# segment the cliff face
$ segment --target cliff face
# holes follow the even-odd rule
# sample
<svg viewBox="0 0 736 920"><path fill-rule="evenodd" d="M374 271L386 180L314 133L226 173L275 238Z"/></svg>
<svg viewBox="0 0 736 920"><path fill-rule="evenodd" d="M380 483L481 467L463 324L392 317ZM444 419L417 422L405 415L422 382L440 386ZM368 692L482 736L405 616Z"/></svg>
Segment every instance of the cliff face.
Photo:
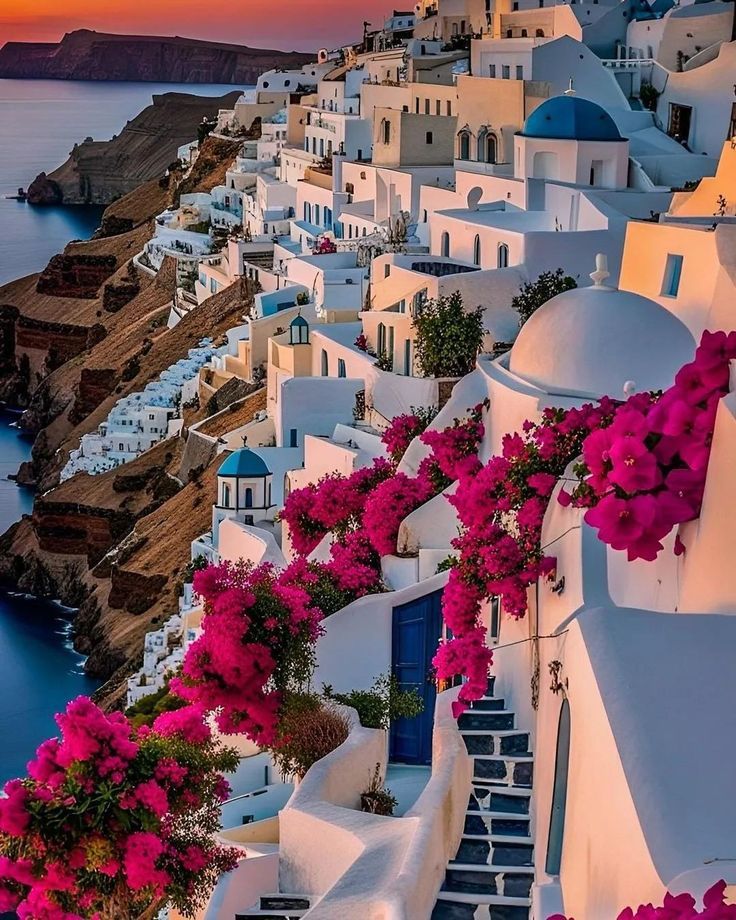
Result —
<svg viewBox="0 0 736 920"><path fill-rule="evenodd" d="M195 138L202 119L216 116L219 108L232 108L239 95L234 92L221 97L208 98L185 94L173 93L153 97L153 103L126 125L118 136L108 141L86 141L75 145L68 160L48 176L42 174L30 185L29 194L35 203L108 204L133 191L146 181L161 178L176 158L178 148ZM235 142L229 148L234 158L236 146Z"/></svg>
<svg viewBox="0 0 736 920"><path fill-rule="evenodd" d="M0 50L0 78L32 78L111 81L136 81L234 84L253 85L262 73L278 67L286 68L298 66L309 61L312 55L209 42L176 37L136 36L106 34L87 30L80 30L65 35L61 42L56 44L9 42Z"/></svg>

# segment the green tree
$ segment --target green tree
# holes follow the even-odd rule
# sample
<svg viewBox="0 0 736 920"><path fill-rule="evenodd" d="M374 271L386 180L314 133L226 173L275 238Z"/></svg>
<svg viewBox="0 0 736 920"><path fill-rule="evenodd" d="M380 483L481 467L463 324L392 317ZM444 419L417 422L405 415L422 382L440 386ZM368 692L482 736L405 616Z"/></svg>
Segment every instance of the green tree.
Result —
<svg viewBox="0 0 736 920"><path fill-rule="evenodd" d="M479 306L473 310L466 311L461 293L456 292L448 296L424 302L413 318L413 326L416 333L415 346L417 363L421 373L427 377L461 377L472 371L483 340L483 307Z"/></svg>
<svg viewBox="0 0 736 920"><path fill-rule="evenodd" d="M563 292L577 287L577 282L572 276L565 275L561 267L553 271L547 271L540 274L536 281L525 283L518 294L512 299L511 305L520 315L519 325L522 326L538 308L555 296Z"/></svg>

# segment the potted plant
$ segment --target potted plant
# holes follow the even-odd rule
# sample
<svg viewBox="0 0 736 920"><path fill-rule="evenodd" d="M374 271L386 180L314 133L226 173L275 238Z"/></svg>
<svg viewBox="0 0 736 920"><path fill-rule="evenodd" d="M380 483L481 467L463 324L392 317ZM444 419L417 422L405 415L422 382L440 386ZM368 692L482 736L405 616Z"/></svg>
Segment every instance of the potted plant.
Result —
<svg viewBox="0 0 736 920"><path fill-rule="evenodd" d="M375 768L367 788L361 795L361 811L368 813L385 816L393 816L394 810L398 804L398 801L384 784L381 774L380 764L376 763Z"/></svg>

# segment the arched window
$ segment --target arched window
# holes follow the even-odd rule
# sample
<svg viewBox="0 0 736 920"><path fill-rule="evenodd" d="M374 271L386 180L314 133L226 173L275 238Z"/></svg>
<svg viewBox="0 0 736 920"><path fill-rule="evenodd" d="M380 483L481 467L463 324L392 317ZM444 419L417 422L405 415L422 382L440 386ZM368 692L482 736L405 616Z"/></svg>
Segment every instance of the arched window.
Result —
<svg viewBox="0 0 736 920"><path fill-rule="evenodd" d="M379 356L386 352L386 328L383 323L379 323L377 329L377 352Z"/></svg>
<svg viewBox="0 0 736 920"><path fill-rule="evenodd" d="M507 244L503 243L498 245L497 256L497 268L504 268L508 267L509 261L509 249Z"/></svg>
<svg viewBox="0 0 736 920"><path fill-rule="evenodd" d="M321 375L325 377L329 375L329 364L328 355L325 349L322 349L321 354Z"/></svg>
<svg viewBox="0 0 736 920"><path fill-rule="evenodd" d="M328 229L332 229L333 219L332 210L325 206L324 211L324 215L323 219L324 221L324 226Z"/></svg>
<svg viewBox="0 0 736 920"><path fill-rule="evenodd" d="M312 217L312 211L311 204L305 201L304 206L304 218L305 222L311 223Z"/></svg>
<svg viewBox="0 0 736 920"><path fill-rule="evenodd" d="M475 236L473 251L473 258L474 264L480 266L481 262L481 241L479 235Z"/></svg>
<svg viewBox="0 0 736 920"><path fill-rule="evenodd" d="M320 205L315 203L314 208L314 222L318 227L320 224L320 215L321 217L320 209Z"/></svg>
<svg viewBox="0 0 736 920"><path fill-rule="evenodd" d="M536 37L545 37L544 29L538 28L536 30Z"/></svg>
<svg viewBox="0 0 736 920"><path fill-rule="evenodd" d="M338 378L346 378L346 367L344 359L339 358L338 361Z"/></svg>
<svg viewBox="0 0 736 920"><path fill-rule="evenodd" d="M441 238L441 257L449 257L450 253L450 236L448 232L443 232Z"/></svg>
<svg viewBox="0 0 736 920"><path fill-rule="evenodd" d="M495 135L487 129L483 129L479 134L478 139L478 160L487 163L497 163L497 140Z"/></svg>
<svg viewBox="0 0 736 920"><path fill-rule="evenodd" d="M222 506L226 508L230 508L230 486L227 484L223 484L222 495Z"/></svg>
<svg viewBox="0 0 736 920"><path fill-rule="evenodd" d="M486 138L485 145L485 161L488 163L494 163L498 162L498 155L497 140L495 134L489 133Z"/></svg>
<svg viewBox="0 0 736 920"><path fill-rule="evenodd" d="M462 131L459 136L459 159L464 160L470 160L470 133L467 131Z"/></svg>
<svg viewBox="0 0 736 920"><path fill-rule="evenodd" d="M383 144L386 145L390 144L391 138L391 122L387 119L383 119L381 123L382 139Z"/></svg>
<svg viewBox="0 0 736 920"><path fill-rule="evenodd" d="M554 782L546 862L546 871L548 875L556 876L560 873L564 832L570 744L570 707L566 698L562 704L558 727L555 774Z"/></svg>
<svg viewBox="0 0 736 920"><path fill-rule="evenodd" d="M253 508L253 489L249 487L245 489L245 508Z"/></svg>

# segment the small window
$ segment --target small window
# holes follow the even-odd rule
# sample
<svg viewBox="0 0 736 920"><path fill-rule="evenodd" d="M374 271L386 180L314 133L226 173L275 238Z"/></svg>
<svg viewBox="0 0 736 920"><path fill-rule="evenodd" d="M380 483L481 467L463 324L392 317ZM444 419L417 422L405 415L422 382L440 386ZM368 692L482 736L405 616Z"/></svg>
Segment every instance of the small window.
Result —
<svg viewBox="0 0 736 920"><path fill-rule="evenodd" d="M382 122L382 140L384 145L390 144L391 138L391 123L385 118Z"/></svg>
<svg viewBox="0 0 736 920"><path fill-rule="evenodd" d="M543 29L537 27L536 32L536 37L544 37L545 34Z"/></svg>
<svg viewBox="0 0 736 920"><path fill-rule="evenodd" d="M298 447L298 431L295 427L290 430L290 447Z"/></svg>
<svg viewBox="0 0 736 920"><path fill-rule="evenodd" d="M494 64L490 64L489 67L489 75L492 79L496 77L496 65Z"/></svg>
<svg viewBox="0 0 736 920"><path fill-rule="evenodd" d="M481 262L481 243L479 235L475 236L473 251L473 260L475 265L480 266Z"/></svg>
<svg viewBox="0 0 736 920"><path fill-rule="evenodd" d="M415 113L418 114L420 113L420 99L417 97L415 101Z"/></svg>
<svg viewBox="0 0 736 920"><path fill-rule="evenodd" d="M508 267L509 261L509 249L507 244L503 243L498 246L497 257L497 268L504 268Z"/></svg>
<svg viewBox="0 0 736 920"><path fill-rule="evenodd" d="M676 297L678 293L681 277L683 261L683 256L676 254L668 254L667 257L662 288L662 296Z"/></svg>
<svg viewBox="0 0 736 920"><path fill-rule="evenodd" d="M516 79L519 80L523 80L524 76L523 71L523 65L516 65Z"/></svg>
<svg viewBox="0 0 736 920"><path fill-rule="evenodd" d="M510 79L510 66L508 65L502 65L502 78L505 79Z"/></svg>
<svg viewBox="0 0 736 920"><path fill-rule="evenodd" d="M338 378L346 378L346 365L344 359L339 358L338 361Z"/></svg>
<svg viewBox="0 0 736 920"><path fill-rule="evenodd" d="M428 98L426 99L425 100L425 114L428 115L430 114L430 99Z"/></svg>
<svg viewBox="0 0 736 920"><path fill-rule="evenodd" d="M450 100L447 100L446 105L446 112L447 116L452 116L452 105Z"/></svg>
<svg viewBox="0 0 736 920"><path fill-rule="evenodd" d="M443 232L441 239L441 255L446 258L450 256L450 237L448 232Z"/></svg>
<svg viewBox="0 0 736 920"><path fill-rule="evenodd" d="M436 103L436 115L439 116L441 115L441 100L437 98Z"/></svg>
<svg viewBox="0 0 736 920"><path fill-rule="evenodd" d="M528 37L528 32L526 28L522 28L521 31L521 37L523 38Z"/></svg>
<svg viewBox="0 0 736 920"><path fill-rule="evenodd" d="M384 278L388 278L390 276L391 272L391 265L392 264L388 263L384 265Z"/></svg>
<svg viewBox="0 0 736 920"><path fill-rule="evenodd" d="M426 144L430 145L433 144L433 132L427 130L426 135Z"/></svg>
<svg viewBox="0 0 736 920"><path fill-rule="evenodd" d="M321 354L321 374L324 378L329 375L329 364L328 355L326 350L322 349Z"/></svg>

